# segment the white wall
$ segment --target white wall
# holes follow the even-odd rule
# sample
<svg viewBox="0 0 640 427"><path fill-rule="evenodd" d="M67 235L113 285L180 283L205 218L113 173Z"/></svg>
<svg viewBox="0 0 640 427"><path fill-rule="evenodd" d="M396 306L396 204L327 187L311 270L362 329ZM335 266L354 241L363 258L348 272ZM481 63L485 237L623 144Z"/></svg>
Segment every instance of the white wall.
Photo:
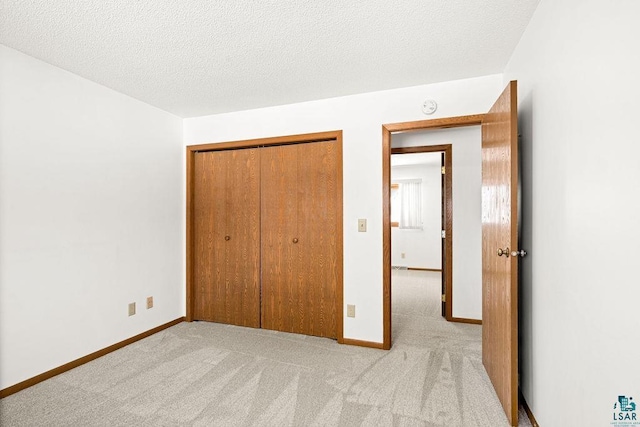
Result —
<svg viewBox="0 0 640 427"><path fill-rule="evenodd" d="M344 304L356 304L357 318L347 318L345 312L344 337L382 343L382 124L426 119L420 110L424 99L435 99L440 107L432 118L482 113L487 112L503 88L502 75L477 78L296 104L188 119L184 120L184 140L186 145L343 129L344 251ZM357 218L368 218L367 233L358 233Z"/></svg>
<svg viewBox="0 0 640 427"><path fill-rule="evenodd" d="M184 299L182 202L184 198L182 175L181 119L84 79L0 45L0 389L4 388L182 316L184 312ZM136 301L138 312L134 317L127 317L127 304ZM156 307L147 311L144 307L145 297L153 295Z"/></svg>
<svg viewBox="0 0 640 427"><path fill-rule="evenodd" d="M506 69L505 80L518 79L523 159L523 246L530 254L522 261L521 344L521 385L525 398L541 425L583 426L610 425L618 395L633 396L634 401L640 400L640 339L640 289L636 265L637 245L640 240L639 212L640 154L637 125L640 114L638 77L640 70L640 56L638 52L640 3L633 1L608 2L594 1L542 0Z"/></svg>
<svg viewBox="0 0 640 427"><path fill-rule="evenodd" d="M472 319L482 319L482 235L481 212L482 162L481 145L481 126L467 126L469 127L403 133L392 136L392 147L405 147L452 144L452 152L453 222L453 272L453 290L452 311L453 317Z"/></svg>
<svg viewBox="0 0 640 427"><path fill-rule="evenodd" d="M414 268L441 269L441 246L442 242L441 235L441 178L440 153L425 153L435 158L435 163L395 166L391 167L391 181L407 179L420 179L422 183L422 205L423 229L401 229L394 226L391 231L392 265ZM412 156L416 154L399 154L395 156Z"/></svg>

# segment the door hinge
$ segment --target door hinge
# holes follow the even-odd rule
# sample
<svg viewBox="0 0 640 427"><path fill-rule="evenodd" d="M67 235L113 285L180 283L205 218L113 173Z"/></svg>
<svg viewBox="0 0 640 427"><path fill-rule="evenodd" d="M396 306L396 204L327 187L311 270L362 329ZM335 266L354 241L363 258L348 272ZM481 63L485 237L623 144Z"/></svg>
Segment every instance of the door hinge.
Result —
<svg viewBox="0 0 640 427"><path fill-rule="evenodd" d="M446 168L447 167L443 166L441 168L441 173L443 176L446 172Z"/></svg>
<svg viewBox="0 0 640 427"><path fill-rule="evenodd" d="M446 232L445 230L441 230L441 236L443 239L446 238Z"/></svg>
<svg viewBox="0 0 640 427"><path fill-rule="evenodd" d="M442 302L446 302L446 295L444 294L442 294L441 297Z"/></svg>

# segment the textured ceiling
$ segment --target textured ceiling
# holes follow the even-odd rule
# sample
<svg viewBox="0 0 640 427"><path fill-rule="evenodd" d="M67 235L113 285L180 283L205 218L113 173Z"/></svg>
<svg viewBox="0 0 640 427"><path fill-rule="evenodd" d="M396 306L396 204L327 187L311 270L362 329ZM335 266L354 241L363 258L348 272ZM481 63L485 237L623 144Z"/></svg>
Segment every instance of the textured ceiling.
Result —
<svg viewBox="0 0 640 427"><path fill-rule="evenodd" d="M406 0L292 1L134 0L0 0L0 43L180 116L188 117L269 106L478 76L502 72L539 0Z"/></svg>

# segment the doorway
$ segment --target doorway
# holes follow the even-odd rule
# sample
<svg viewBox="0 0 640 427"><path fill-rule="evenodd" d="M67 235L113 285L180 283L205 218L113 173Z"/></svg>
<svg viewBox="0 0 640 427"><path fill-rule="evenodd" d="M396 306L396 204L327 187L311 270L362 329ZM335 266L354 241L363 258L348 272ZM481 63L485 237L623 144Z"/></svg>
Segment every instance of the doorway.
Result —
<svg viewBox="0 0 640 427"><path fill-rule="evenodd" d="M482 122L483 115L467 116L383 125L383 348L391 348L391 337L391 275L392 271L391 254L391 216L390 207L391 177L391 154L431 151L442 151L451 150L448 144L404 147L392 143L392 137L398 138L403 135L430 130L437 130L460 127L479 126ZM448 267L453 273L453 206L450 202L450 211L444 214L449 218L445 218L445 247L443 271L445 278L445 314L451 317L453 321L461 320L470 323L480 323L474 319L460 319L453 317L453 288L452 290L453 276L447 274ZM452 191L449 200L453 200L452 189L453 185L452 174L445 174L445 178L449 184L445 191ZM445 169L452 170L452 150L447 157L445 152ZM451 230L446 230L447 225L451 226Z"/></svg>
<svg viewBox="0 0 640 427"><path fill-rule="evenodd" d="M408 282L413 282L419 277L424 287L414 287L414 298L408 296L407 301L414 301L411 305L420 305L419 311L433 315L438 304L441 316L450 321L452 314L451 306L452 282L452 172L452 145L444 145L391 148L391 227L392 269L396 278L413 278ZM440 281L440 289L436 292L434 287L435 281ZM419 307L406 308L414 311ZM393 293L395 299L402 298Z"/></svg>

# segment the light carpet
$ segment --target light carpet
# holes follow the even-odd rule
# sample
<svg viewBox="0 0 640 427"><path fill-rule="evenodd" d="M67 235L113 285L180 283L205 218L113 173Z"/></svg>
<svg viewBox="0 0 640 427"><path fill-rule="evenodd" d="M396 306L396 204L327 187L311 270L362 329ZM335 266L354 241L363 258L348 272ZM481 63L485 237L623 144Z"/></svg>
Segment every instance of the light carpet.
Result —
<svg viewBox="0 0 640 427"><path fill-rule="evenodd" d="M182 323L0 401L0 425L5 426L485 426L493 427L509 425L481 362L481 326L445 322L439 315L439 273L393 271L393 348L389 351L342 345L328 339L202 322ZM520 410L521 425L530 426L529 421Z"/></svg>

